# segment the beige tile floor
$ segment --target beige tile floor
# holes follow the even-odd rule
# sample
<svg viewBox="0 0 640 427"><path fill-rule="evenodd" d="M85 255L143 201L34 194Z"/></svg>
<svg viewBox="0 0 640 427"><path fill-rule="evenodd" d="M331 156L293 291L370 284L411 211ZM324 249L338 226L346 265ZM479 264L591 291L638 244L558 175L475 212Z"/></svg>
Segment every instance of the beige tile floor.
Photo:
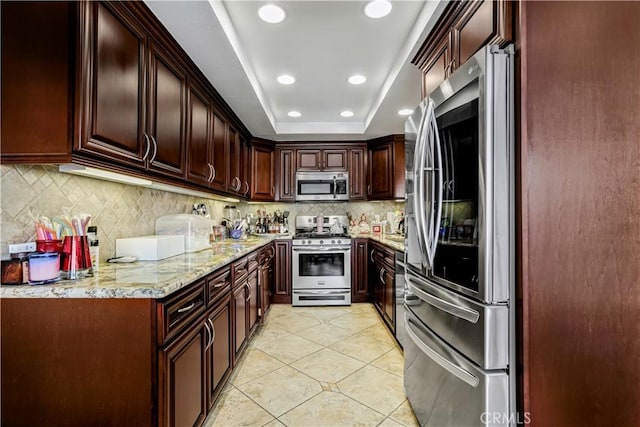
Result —
<svg viewBox="0 0 640 427"><path fill-rule="evenodd" d="M403 385L403 358L401 350L370 304L354 304L348 307L293 307L286 305L273 305L265 323L256 333L210 415L205 422L205 426L293 426L418 426L417 422L404 394Z"/></svg>

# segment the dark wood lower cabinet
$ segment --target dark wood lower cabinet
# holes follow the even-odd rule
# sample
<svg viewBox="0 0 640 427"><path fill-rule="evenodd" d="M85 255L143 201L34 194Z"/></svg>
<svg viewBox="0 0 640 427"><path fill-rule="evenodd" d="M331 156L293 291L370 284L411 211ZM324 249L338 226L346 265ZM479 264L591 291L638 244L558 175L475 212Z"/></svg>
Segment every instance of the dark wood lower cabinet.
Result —
<svg viewBox="0 0 640 427"><path fill-rule="evenodd" d="M232 367L232 319L231 299L228 293L216 306L208 316L212 329L213 341L207 353L207 408L210 409L223 388L224 383L230 374Z"/></svg>
<svg viewBox="0 0 640 427"><path fill-rule="evenodd" d="M247 313L246 309L247 297L247 289L244 283L243 283L233 291L232 304L233 304L234 334L234 360L238 359L244 347L247 336Z"/></svg>
<svg viewBox="0 0 640 427"><path fill-rule="evenodd" d="M351 265L352 277L352 295L351 297L352 303L366 302L369 296L368 281L368 264L367 260L368 252L368 239L352 239Z"/></svg>
<svg viewBox="0 0 640 427"><path fill-rule="evenodd" d="M369 252L367 261L368 265L368 276L371 301L391 331L395 333L395 267L391 261L395 256L394 251L376 243L370 242L368 250Z"/></svg>
<svg viewBox="0 0 640 427"><path fill-rule="evenodd" d="M203 322L198 322L198 324L176 339L164 349L160 351L159 358L160 385L161 421L161 425L170 426L189 426L200 425L204 420L208 411L206 399L207 361L206 353L210 335Z"/></svg>
<svg viewBox="0 0 640 427"><path fill-rule="evenodd" d="M254 331L257 324L258 318L258 271L254 270L249 276L247 280L247 327L247 336L250 336Z"/></svg>
<svg viewBox="0 0 640 427"><path fill-rule="evenodd" d="M292 301L291 289L292 267L292 259L291 240L278 240L274 242L275 246L274 290L273 301L275 303L279 303L290 304Z"/></svg>

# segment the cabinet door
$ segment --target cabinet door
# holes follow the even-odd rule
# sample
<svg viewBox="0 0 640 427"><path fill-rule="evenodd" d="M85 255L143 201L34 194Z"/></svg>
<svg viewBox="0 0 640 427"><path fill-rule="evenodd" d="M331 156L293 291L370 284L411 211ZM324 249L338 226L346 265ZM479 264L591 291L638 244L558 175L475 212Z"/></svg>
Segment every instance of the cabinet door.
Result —
<svg viewBox="0 0 640 427"><path fill-rule="evenodd" d="M184 154L185 144L186 72L166 54L153 40L150 44L150 76L148 112L148 136L152 142L149 158L148 168L162 174L179 178L185 178L185 159Z"/></svg>
<svg viewBox="0 0 640 427"><path fill-rule="evenodd" d="M71 143L73 135L73 116L69 108L73 101L73 84L69 77L73 74L72 49L73 32L70 23L76 15L76 4L64 2L6 2L0 2L1 12L0 37L2 57L1 102L2 122L0 126L1 163L67 163L71 161Z"/></svg>
<svg viewBox="0 0 640 427"><path fill-rule="evenodd" d="M259 310L260 322L263 323L266 317L266 315L270 307L272 294L272 283L274 275L274 262L272 256L267 262L260 266L258 273L259 304Z"/></svg>
<svg viewBox="0 0 640 427"><path fill-rule="evenodd" d="M229 159L229 171L227 187L227 191L241 195L243 183L241 179L241 169L242 163L240 134L229 124L227 131L227 135L229 151L228 161Z"/></svg>
<svg viewBox="0 0 640 427"><path fill-rule="evenodd" d="M273 201L275 197L274 170L274 153L272 148L260 146L252 146L252 192L251 199L258 201Z"/></svg>
<svg viewBox="0 0 640 427"><path fill-rule="evenodd" d="M467 9L453 25L453 33L457 43L456 54L452 56L455 61L453 70L465 62L482 47L488 44L495 44L504 45L513 38L512 31L512 2L506 1L475 0L469 3Z"/></svg>
<svg viewBox="0 0 640 427"><path fill-rule="evenodd" d="M348 171L348 158L347 153L349 152L345 149L334 149L330 150L322 150L322 169L328 171Z"/></svg>
<svg viewBox="0 0 640 427"><path fill-rule="evenodd" d="M369 181L368 194L370 199L385 199L392 198L393 194L393 159L392 150L393 148L391 143L381 144L369 148Z"/></svg>
<svg viewBox="0 0 640 427"><path fill-rule="evenodd" d="M209 103L207 99L199 89L192 85L189 88L189 101L187 135L187 180L206 186L208 186L212 175L212 169L209 161L210 155L211 125L210 124L211 116Z"/></svg>
<svg viewBox="0 0 640 427"><path fill-rule="evenodd" d="M321 150L317 149L298 149L296 154L297 158L296 163L296 171L318 171L322 169L322 156Z"/></svg>
<svg viewBox="0 0 640 427"><path fill-rule="evenodd" d="M247 295L245 282L236 289L233 293L233 314L234 324L233 328L234 332L234 344L235 357L236 361L244 347L247 336L247 316L246 305Z"/></svg>
<svg viewBox="0 0 640 427"><path fill-rule="evenodd" d="M425 98L445 80L450 73L450 68L456 65L452 62L451 55L451 34L447 33L434 50L433 56L427 60L426 65L423 71L422 82L422 97Z"/></svg>
<svg viewBox="0 0 640 427"><path fill-rule="evenodd" d="M384 266L384 280L383 284L384 288L384 299L383 297L384 305L384 315L387 319L389 325L393 332L395 329L395 271L387 266Z"/></svg>
<svg viewBox="0 0 640 427"><path fill-rule="evenodd" d="M368 297L368 285L367 278L368 262L367 258L368 254L368 239L353 239L352 242L352 292L352 302L366 302Z"/></svg>
<svg viewBox="0 0 640 427"><path fill-rule="evenodd" d="M248 314L247 318L248 324L248 334L251 335L257 323L258 317L258 271L256 270L249 274L247 281L247 306Z"/></svg>
<svg viewBox="0 0 640 427"><path fill-rule="evenodd" d="M246 198L250 198L251 194L251 147L248 141L243 137L241 137L241 142L243 162L242 168L243 182L242 195Z"/></svg>
<svg viewBox="0 0 640 427"><path fill-rule="evenodd" d="M291 303L291 275L292 271L291 260L291 240L284 240L282 241L275 241L275 260L274 283L274 289L273 302L289 304Z"/></svg>
<svg viewBox="0 0 640 427"><path fill-rule="evenodd" d="M295 201L295 150L291 149L278 149L278 164L277 168L278 174L278 178L277 182L279 190L276 198L281 201Z"/></svg>
<svg viewBox="0 0 640 427"><path fill-rule="evenodd" d="M210 408L221 391L224 381L231 371L232 361L232 339L231 296L228 294L222 301L219 302L208 317L212 331L213 341L209 349L207 356L208 365L207 376L207 407Z"/></svg>
<svg viewBox="0 0 640 427"><path fill-rule="evenodd" d="M193 328L176 339L165 349L160 351L159 359L162 396L160 424L166 426L189 426L200 425L206 416L207 410L205 389L206 385L206 365L205 348L209 337L203 325L199 323L197 327Z"/></svg>
<svg viewBox="0 0 640 427"><path fill-rule="evenodd" d="M215 111L213 111L213 131L211 145L211 151L212 155L211 159L211 163L213 167L213 176L210 183L210 187L223 191L226 191L227 187L228 171L227 166L229 164L227 140L227 124L223 118Z"/></svg>
<svg viewBox="0 0 640 427"><path fill-rule="evenodd" d="M83 58L87 68L80 91L81 137L76 143L76 150L85 153L139 168L144 168L152 145L145 134L146 73L145 52L146 36L143 28L122 5L109 2L90 2L85 20L88 25L88 36L82 40L89 44L82 47L89 53L89 57Z"/></svg>
<svg viewBox="0 0 640 427"><path fill-rule="evenodd" d="M365 200L366 198L365 184L366 176L366 169L365 162L366 152L364 148L349 149L349 169L350 191L350 200Z"/></svg>

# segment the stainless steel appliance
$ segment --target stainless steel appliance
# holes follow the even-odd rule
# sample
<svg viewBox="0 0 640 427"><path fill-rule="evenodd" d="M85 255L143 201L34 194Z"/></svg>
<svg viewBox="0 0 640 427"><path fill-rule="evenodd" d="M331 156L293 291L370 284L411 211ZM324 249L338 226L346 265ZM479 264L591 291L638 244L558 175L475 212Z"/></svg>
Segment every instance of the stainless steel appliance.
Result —
<svg viewBox="0 0 640 427"><path fill-rule="evenodd" d="M293 270L292 301L292 306L345 305L351 305L351 239L347 233L348 221L347 216L297 216L295 221L296 225L296 231L292 243L293 258L292 263Z"/></svg>
<svg viewBox="0 0 640 427"><path fill-rule="evenodd" d="M421 425L444 426L509 424L517 418L515 402L515 311L510 299L514 295L513 96L513 48L500 49L494 46L484 48L471 58L426 98L405 124L406 156L406 200L405 277L407 294L404 306L404 324L408 338L405 345L405 391Z"/></svg>
<svg viewBox="0 0 640 427"><path fill-rule="evenodd" d="M296 189L296 201L349 201L349 176L347 172L297 172L295 177Z"/></svg>

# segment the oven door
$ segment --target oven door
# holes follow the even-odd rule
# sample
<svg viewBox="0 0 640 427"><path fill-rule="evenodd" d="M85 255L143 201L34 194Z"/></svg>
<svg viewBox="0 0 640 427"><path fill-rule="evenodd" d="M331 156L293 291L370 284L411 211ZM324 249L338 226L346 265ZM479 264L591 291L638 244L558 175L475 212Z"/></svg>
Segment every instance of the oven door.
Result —
<svg viewBox="0 0 640 427"><path fill-rule="evenodd" d="M298 247L294 246L292 249L293 253L293 282L292 286L293 290L323 290L350 289L351 268L350 265L350 246L328 247Z"/></svg>

